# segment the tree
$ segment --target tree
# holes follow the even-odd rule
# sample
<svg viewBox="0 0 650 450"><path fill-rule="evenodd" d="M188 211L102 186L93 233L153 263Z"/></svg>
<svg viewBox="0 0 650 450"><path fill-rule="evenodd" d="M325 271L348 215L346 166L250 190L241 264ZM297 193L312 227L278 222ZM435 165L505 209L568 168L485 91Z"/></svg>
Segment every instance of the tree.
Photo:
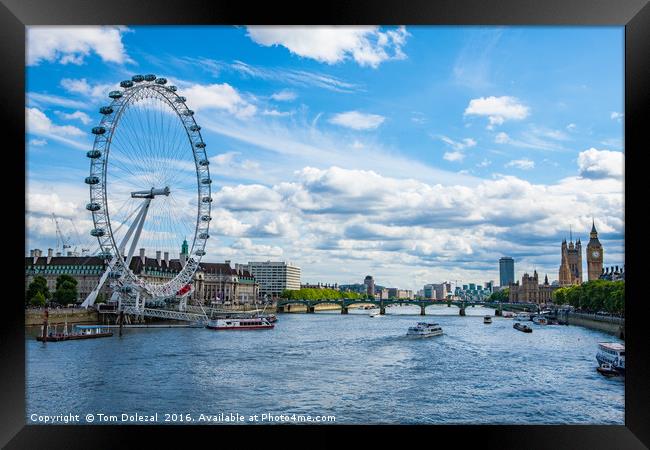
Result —
<svg viewBox="0 0 650 450"><path fill-rule="evenodd" d="M31 299L30 304L33 306L37 307L41 307L45 306L46 302L46 300L45 296L42 291L41 293L40 291L35 294L35 296Z"/></svg>
<svg viewBox="0 0 650 450"><path fill-rule="evenodd" d="M54 294L54 301L62 305L65 305L76 302L78 297L77 286L77 280L69 275L64 274L57 277L56 284L56 290Z"/></svg>
<svg viewBox="0 0 650 450"><path fill-rule="evenodd" d="M496 302L507 302L509 299L509 288L505 288L498 291L492 293L488 299L489 301Z"/></svg>
<svg viewBox="0 0 650 450"><path fill-rule="evenodd" d="M29 285L27 290L25 294L25 305L30 304L32 300L39 293L43 294L46 301L52 296L47 285L47 280L42 276L36 276Z"/></svg>

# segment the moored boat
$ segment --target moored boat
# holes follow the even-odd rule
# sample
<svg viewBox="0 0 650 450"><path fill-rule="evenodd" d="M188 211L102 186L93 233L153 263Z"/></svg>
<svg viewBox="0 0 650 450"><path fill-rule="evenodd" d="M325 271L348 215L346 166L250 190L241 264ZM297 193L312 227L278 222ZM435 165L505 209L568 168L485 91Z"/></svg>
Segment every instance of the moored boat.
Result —
<svg viewBox="0 0 650 450"><path fill-rule="evenodd" d="M520 312L515 316L515 320L524 321L530 321L531 319L531 315L528 313Z"/></svg>
<svg viewBox="0 0 650 450"><path fill-rule="evenodd" d="M420 322L414 327L409 327L407 331L406 336L411 337L428 337L442 335L443 331L439 324L433 323Z"/></svg>
<svg viewBox="0 0 650 450"><path fill-rule="evenodd" d="M599 343L596 358L600 366L608 364L620 374L625 374L625 348L624 344L618 343L612 343L606 342L604 343Z"/></svg>
<svg viewBox="0 0 650 450"><path fill-rule="evenodd" d="M371 318L374 318L381 317L380 311L378 310L368 313Z"/></svg>
<svg viewBox="0 0 650 450"><path fill-rule="evenodd" d="M484 318L483 323L486 324L490 324L492 323L492 319L491 316L488 315L484 316Z"/></svg>
<svg viewBox="0 0 650 450"><path fill-rule="evenodd" d="M540 325L546 325L548 324L548 320L546 317L539 315L532 317L533 324L534 323Z"/></svg>
<svg viewBox="0 0 650 450"><path fill-rule="evenodd" d="M46 342L56 342L70 340L92 339L94 338L109 337L113 336L113 332L107 327L100 325L75 325L70 333L67 332L67 327L61 332L55 331L49 331L44 335L46 336L40 335L36 337L37 341Z"/></svg>
<svg viewBox="0 0 650 450"><path fill-rule="evenodd" d="M531 333L533 329L528 326L518 322L513 325L513 329L514 328L522 332Z"/></svg>
<svg viewBox="0 0 650 450"><path fill-rule="evenodd" d="M507 318L514 318L515 314L513 312L509 311L502 311L502 317Z"/></svg>
<svg viewBox="0 0 650 450"><path fill-rule="evenodd" d="M274 325L264 318L229 318L223 319L210 320L206 326L206 328L214 330L241 330L264 329L270 329L274 328Z"/></svg>

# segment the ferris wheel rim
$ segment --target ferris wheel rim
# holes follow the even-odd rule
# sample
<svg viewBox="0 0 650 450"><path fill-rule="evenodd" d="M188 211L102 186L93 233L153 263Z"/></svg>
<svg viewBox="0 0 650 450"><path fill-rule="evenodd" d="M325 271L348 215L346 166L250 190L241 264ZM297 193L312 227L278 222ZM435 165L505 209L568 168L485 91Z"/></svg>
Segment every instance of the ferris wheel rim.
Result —
<svg viewBox="0 0 650 450"><path fill-rule="evenodd" d="M90 159L90 176L85 179L90 188L90 203L86 206L92 213L94 227L91 234L97 238L104 256L115 256L115 263L122 275L118 283L121 287L131 283L153 296L172 296L190 282L205 252L211 216L211 194L209 166L205 145L193 112L187 105L186 99L178 94L175 86L167 86L165 78L158 78L154 75L137 75L120 83L122 90L109 92L109 96L112 100L109 106L100 107L100 112L103 116L98 127L91 129L95 137L92 150L86 154ZM133 272L116 242L108 204L107 191L107 173L112 140L123 114L138 101L146 98L158 100L170 107L185 130L193 156L196 179L197 208L190 254L180 272L170 280L161 284L147 282Z"/></svg>

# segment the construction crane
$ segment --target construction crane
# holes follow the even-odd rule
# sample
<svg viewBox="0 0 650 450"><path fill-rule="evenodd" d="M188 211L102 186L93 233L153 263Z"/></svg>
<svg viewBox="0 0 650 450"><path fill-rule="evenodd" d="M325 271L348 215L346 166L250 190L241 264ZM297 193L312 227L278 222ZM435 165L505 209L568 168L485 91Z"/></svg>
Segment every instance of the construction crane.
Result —
<svg viewBox="0 0 650 450"><path fill-rule="evenodd" d="M71 248L70 237L65 237L62 232L59 223L57 216L53 213L51 214L56 230L56 252L62 256L65 256L66 250Z"/></svg>
<svg viewBox="0 0 650 450"><path fill-rule="evenodd" d="M73 228L75 232L76 242L81 243L80 236L75 224L73 220L72 219L68 219L72 224ZM89 248L83 248L82 246L81 251L82 256L88 254L90 250ZM73 254L77 255L77 248L76 245L73 251Z"/></svg>

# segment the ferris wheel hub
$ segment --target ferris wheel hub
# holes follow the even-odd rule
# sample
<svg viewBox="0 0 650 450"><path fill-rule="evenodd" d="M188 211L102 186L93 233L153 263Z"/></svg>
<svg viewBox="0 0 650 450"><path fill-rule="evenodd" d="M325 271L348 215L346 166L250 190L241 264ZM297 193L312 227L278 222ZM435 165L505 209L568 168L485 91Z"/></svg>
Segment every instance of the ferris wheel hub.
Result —
<svg viewBox="0 0 650 450"><path fill-rule="evenodd" d="M131 193L131 198L138 198L153 199L155 196L160 195L169 196L170 192L170 188L167 186L164 188L153 188L153 186L150 190L136 191Z"/></svg>

